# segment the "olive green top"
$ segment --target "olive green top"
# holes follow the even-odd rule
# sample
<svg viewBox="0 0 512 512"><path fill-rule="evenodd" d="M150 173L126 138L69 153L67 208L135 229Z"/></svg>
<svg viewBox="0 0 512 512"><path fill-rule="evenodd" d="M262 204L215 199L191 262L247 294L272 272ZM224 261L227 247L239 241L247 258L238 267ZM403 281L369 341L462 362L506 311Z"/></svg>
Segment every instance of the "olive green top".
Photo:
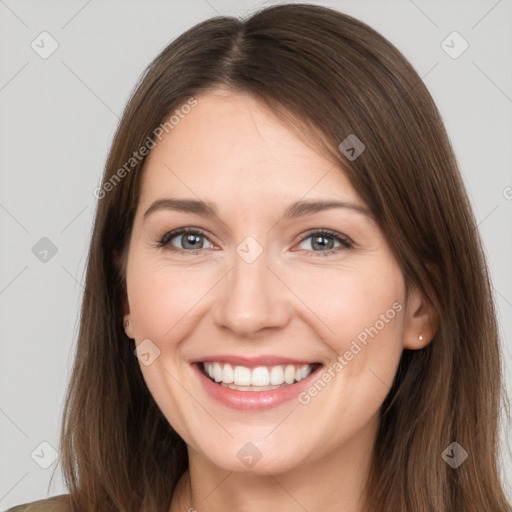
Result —
<svg viewBox="0 0 512 512"><path fill-rule="evenodd" d="M69 512L69 494L60 495L16 506L7 510L7 512Z"/></svg>

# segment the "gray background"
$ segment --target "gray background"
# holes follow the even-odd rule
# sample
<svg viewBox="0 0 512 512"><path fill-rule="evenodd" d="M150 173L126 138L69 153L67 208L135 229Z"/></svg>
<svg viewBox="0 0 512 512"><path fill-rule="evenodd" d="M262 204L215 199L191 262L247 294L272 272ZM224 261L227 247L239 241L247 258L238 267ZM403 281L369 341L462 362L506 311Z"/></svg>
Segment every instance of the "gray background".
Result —
<svg viewBox="0 0 512 512"><path fill-rule="evenodd" d="M75 343L85 261L95 204L92 190L98 185L118 118L141 71L170 41L195 23L217 14L242 14L275 2L212 0L169 1L71 0L66 1L0 0L0 177L0 221L2 240L0 248L0 316L1 342L0 373L0 511L19 503L44 498L54 464L50 445L57 449L60 416ZM362 19L392 41L410 60L430 90L444 117L476 215L489 260L499 315L508 394L512 388L512 68L510 56L512 33L512 0L449 1L403 0L389 1L340 1L317 2ZM502 473L511 496L512 462L509 424L502 423ZM39 35L46 30L58 44L58 49L45 60L31 46L33 40L39 52L51 50L51 39ZM445 52L459 53L464 41L452 37L441 43L456 30L470 46L458 59ZM66 492L58 472L49 495ZM58 252L41 253L48 241L39 242L44 236L51 240Z"/></svg>

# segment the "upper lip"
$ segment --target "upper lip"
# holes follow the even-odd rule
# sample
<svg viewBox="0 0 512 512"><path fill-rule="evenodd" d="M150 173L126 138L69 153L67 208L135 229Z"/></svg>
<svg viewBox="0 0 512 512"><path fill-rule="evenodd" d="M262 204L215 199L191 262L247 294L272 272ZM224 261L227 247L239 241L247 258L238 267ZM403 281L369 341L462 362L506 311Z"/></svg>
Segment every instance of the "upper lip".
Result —
<svg viewBox="0 0 512 512"><path fill-rule="evenodd" d="M224 354L219 354L217 355L211 355L198 358L191 360L191 363L220 362L228 363L234 366L242 366L250 368L253 368L261 366L289 365L309 365L317 363L315 360L307 360L285 357L274 355L264 355L253 357L240 356Z"/></svg>

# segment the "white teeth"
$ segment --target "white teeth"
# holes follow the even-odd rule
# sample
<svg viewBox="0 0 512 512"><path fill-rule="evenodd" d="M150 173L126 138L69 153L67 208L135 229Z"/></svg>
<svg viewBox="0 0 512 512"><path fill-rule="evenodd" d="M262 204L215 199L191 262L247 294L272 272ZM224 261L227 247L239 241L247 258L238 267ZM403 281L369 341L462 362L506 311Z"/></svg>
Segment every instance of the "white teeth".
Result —
<svg viewBox="0 0 512 512"><path fill-rule="evenodd" d="M223 382L227 384L235 382L234 381L234 372L232 366L228 364L225 364L223 369L222 380Z"/></svg>
<svg viewBox="0 0 512 512"><path fill-rule="evenodd" d="M284 383L285 377L284 379L284 374L282 366L275 366L271 368L270 375L270 384L273 385L280 385Z"/></svg>
<svg viewBox="0 0 512 512"><path fill-rule="evenodd" d="M220 385L227 388L244 391L264 391L276 389L277 389L284 386L282 385L278 386L280 385L258 386L239 386L232 384L226 384L222 382Z"/></svg>
<svg viewBox="0 0 512 512"><path fill-rule="evenodd" d="M223 372L222 368L219 363L214 363L213 368L214 378L216 382L218 382L222 381L222 376Z"/></svg>
<svg viewBox="0 0 512 512"><path fill-rule="evenodd" d="M311 373L313 366L309 365L298 366L290 364L286 366L280 365L269 367L262 366L251 369L243 366L236 366L234 367L227 363L212 362L206 362L204 365L204 370L207 375L217 383L228 384L231 389L239 389L240 385L245 390L254 390L254 388L267 389L274 389L283 385L290 385L305 378Z"/></svg>
<svg viewBox="0 0 512 512"><path fill-rule="evenodd" d="M247 386L251 385L251 369L241 366L235 366L234 371L234 385L240 385Z"/></svg>
<svg viewBox="0 0 512 512"><path fill-rule="evenodd" d="M295 366L291 365L288 365L285 370L284 373L284 379L287 384L291 384L295 381L296 371Z"/></svg>
<svg viewBox="0 0 512 512"><path fill-rule="evenodd" d="M251 386L266 386L270 384L270 380L269 371L266 367L257 367L252 370L251 379Z"/></svg>

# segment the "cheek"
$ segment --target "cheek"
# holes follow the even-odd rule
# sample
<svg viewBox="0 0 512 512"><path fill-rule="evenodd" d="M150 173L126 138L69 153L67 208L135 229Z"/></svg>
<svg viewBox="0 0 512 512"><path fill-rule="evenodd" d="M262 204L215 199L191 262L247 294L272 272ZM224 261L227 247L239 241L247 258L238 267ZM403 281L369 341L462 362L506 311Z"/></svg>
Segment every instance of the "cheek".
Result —
<svg viewBox="0 0 512 512"><path fill-rule="evenodd" d="M332 349L332 359L327 367L297 399L304 407L304 414L310 417L321 417L327 409L334 417L343 419L344 429L342 433L339 429L339 424L335 422L326 427L333 440L339 440L350 433L354 433L375 415L388 393L394 379L403 348L404 311L405 289L401 271L390 263L375 265L371 270L353 269L326 273L322 276L318 275L309 284L303 281L301 293L306 294L308 290L317 289L315 293L308 293L308 305L319 318L315 323L324 334L322 341Z"/></svg>
<svg viewBox="0 0 512 512"><path fill-rule="evenodd" d="M401 321L394 321L402 309L405 296L404 282L400 271L395 265L382 263L378 265L361 268L347 268L314 273L301 281L300 288L300 296L305 297L309 308L324 324L327 329L327 336L331 341L333 348L346 349L346 342L358 338L364 342L365 334L369 337L368 330L375 334L375 329L384 332L396 331L401 325Z"/></svg>
<svg viewBox="0 0 512 512"><path fill-rule="evenodd" d="M158 347L159 354L150 365L146 366L142 363L140 367L148 389L173 428L189 443L193 441L190 437L190 433L195 431L194 425L204 423L203 411L190 399L190 395L181 384L190 379L186 365L177 364L183 357L180 343L194 328L197 322L197 313L200 309L201 299L213 285L206 282L208 277L203 273L180 269L161 262L156 262L142 257L134 251L133 258L128 267L127 284L131 320L137 345L148 339Z"/></svg>
<svg viewBox="0 0 512 512"><path fill-rule="evenodd" d="M324 273L316 272L314 278L301 283L301 296L306 297L308 306L318 318L315 322L323 334L323 342L331 348L330 375L325 377L337 391L346 411L356 415L361 402L368 404L369 410L379 407L393 381L403 348L405 286L401 270L391 261L381 257L375 264L357 268L344 268L336 272L330 271ZM311 396L318 392L312 389ZM310 400L307 395L304 400Z"/></svg>
<svg viewBox="0 0 512 512"><path fill-rule="evenodd" d="M145 338L154 339L158 344L158 340L170 340L176 337L175 334L189 324L194 315L194 306L207 292L211 287L207 276L202 272L193 272L177 268L170 269L168 265L160 263L150 262L145 263L141 258L129 270L127 282L129 303L137 340Z"/></svg>

